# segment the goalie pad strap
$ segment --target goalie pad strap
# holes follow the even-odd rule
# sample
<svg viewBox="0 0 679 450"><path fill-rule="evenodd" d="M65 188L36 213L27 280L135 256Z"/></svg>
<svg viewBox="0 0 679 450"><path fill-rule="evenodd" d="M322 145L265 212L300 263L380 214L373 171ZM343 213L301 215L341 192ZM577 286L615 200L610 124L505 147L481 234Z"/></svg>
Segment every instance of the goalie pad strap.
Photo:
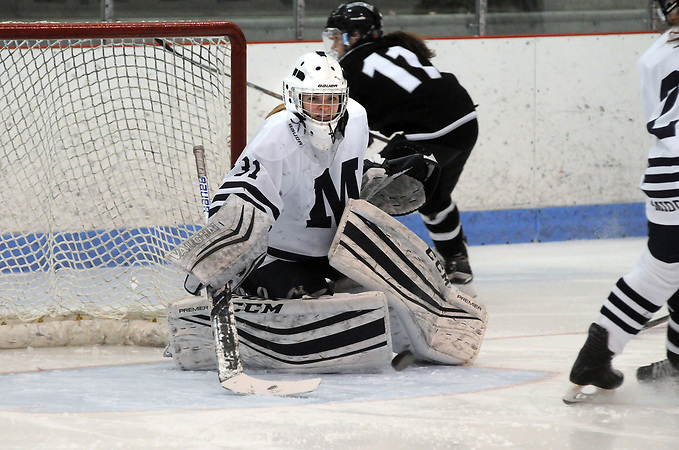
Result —
<svg viewBox="0 0 679 450"><path fill-rule="evenodd" d="M477 301L452 288L441 264L433 252L422 240L400 223L375 207L362 200L350 200L343 217L332 245L329 256L331 265L369 289L384 291L387 296L389 307L393 309L401 322L416 356L438 362L453 364L467 364L472 362L477 356L484 333L487 316L484 306Z"/></svg>
<svg viewBox="0 0 679 450"><path fill-rule="evenodd" d="M386 298L382 292L362 292L357 294L342 293L331 296L322 296L317 299L283 300L267 300L233 295L232 302L236 320L240 357L246 369L263 369L302 373L328 373L382 370L389 365L392 353L389 317L386 304ZM170 330L170 348L173 358L179 367L186 370L207 370L216 368L215 345L210 327L209 307L207 299L191 298L172 305L168 310L168 323Z"/></svg>
<svg viewBox="0 0 679 450"><path fill-rule="evenodd" d="M231 195L212 218L207 225L167 253L166 259L192 275L201 283L213 287L219 287L229 284L234 290L265 258L268 241L268 232L272 223L271 217L250 203L235 195Z"/></svg>

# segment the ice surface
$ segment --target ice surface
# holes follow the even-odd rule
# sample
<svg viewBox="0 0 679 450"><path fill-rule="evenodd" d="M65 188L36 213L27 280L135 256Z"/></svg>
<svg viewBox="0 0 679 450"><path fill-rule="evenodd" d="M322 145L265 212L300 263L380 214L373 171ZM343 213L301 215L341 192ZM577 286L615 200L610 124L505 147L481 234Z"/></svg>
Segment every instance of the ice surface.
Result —
<svg viewBox="0 0 679 450"><path fill-rule="evenodd" d="M478 359L471 367L416 366L399 373L327 375L316 392L295 398L259 397L233 395L219 387L215 372L181 372L162 356L162 349L127 347L103 347L9 350L0 350L0 448L118 448L397 449L501 448L534 449L679 449L679 388L654 389L638 385L633 376L637 366L664 358L665 325L640 333L613 363L627 376L624 384L606 403L566 406L560 399L569 387L567 377L572 363L585 338L587 329L613 284L630 269L646 242L641 238L474 247L470 249L478 298L487 305L490 317L487 333ZM278 374L256 373L261 377L281 378ZM283 375L290 380L303 375Z"/></svg>

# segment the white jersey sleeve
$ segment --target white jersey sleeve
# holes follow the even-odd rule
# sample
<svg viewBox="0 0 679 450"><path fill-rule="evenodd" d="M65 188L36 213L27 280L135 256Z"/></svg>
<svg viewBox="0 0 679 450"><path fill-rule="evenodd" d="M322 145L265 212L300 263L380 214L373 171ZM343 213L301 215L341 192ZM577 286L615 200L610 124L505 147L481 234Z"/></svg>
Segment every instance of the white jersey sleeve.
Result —
<svg viewBox="0 0 679 450"><path fill-rule="evenodd" d="M679 121L679 53L678 42L667 42L675 35L671 30L664 33L645 53L640 59L638 66L640 71L642 86L642 98L644 110L647 120L647 130L651 135L653 144L648 154L648 166L641 184L642 189L647 197L646 213L649 221L663 225L679 225L679 137L676 132Z"/></svg>
<svg viewBox="0 0 679 450"><path fill-rule="evenodd" d="M224 180L214 199L210 214L214 214L229 195L236 194L268 213L274 220L269 236L268 263L274 258L295 261L326 257L348 198L358 198L364 159L368 141L368 128L365 110L356 102L350 100L347 110L349 115L344 137L338 148L334 159L329 166L321 166L312 161L300 148L304 143L295 138L290 125L298 121L292 113L284 111L274 114L265 121Z"/></svg>

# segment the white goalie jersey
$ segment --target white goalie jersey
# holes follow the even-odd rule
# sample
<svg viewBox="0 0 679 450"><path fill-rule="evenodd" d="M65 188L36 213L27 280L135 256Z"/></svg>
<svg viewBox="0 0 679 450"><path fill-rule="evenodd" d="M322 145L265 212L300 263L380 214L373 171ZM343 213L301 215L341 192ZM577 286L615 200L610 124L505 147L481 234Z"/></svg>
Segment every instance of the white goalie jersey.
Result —
<svg viewBox="0 0 679 450"><path fill-rule="evenodd" d="M312 257L326 257L347 201L359 197L365 152L368 144L368 129L366 112L360 104L350 99L347 106L348 120L343 138L333 159L328 166L320 165L307 156L307 142L300 138L302 124L292 112L284 110L272 115L265 121L239 158L234 167L226 176L215 196L210 211L210 217L216 213L229 195L235 194L248 201L271 216L275 221L269 233L269 247L264 265L275 259L302 261Z"/></svg>

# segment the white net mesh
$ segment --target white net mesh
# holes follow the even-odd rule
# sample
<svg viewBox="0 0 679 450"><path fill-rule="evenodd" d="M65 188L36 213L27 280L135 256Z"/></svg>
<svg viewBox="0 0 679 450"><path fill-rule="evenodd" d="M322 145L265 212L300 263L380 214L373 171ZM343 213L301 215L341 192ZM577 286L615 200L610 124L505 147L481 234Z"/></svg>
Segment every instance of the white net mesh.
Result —
<svg viewBox="0 0 679 450"><path fill-rule="evenodd" d="M0 41L0 242L0 324L76 315L118 319L165 316L165 305L185 296L182 273L164 262L164 253L201 225L203 218L192 149L196 144L205 147L211 193L230 166L230 136L231 46L228 38L189 39L113 39L42 41Z"/></svg>

